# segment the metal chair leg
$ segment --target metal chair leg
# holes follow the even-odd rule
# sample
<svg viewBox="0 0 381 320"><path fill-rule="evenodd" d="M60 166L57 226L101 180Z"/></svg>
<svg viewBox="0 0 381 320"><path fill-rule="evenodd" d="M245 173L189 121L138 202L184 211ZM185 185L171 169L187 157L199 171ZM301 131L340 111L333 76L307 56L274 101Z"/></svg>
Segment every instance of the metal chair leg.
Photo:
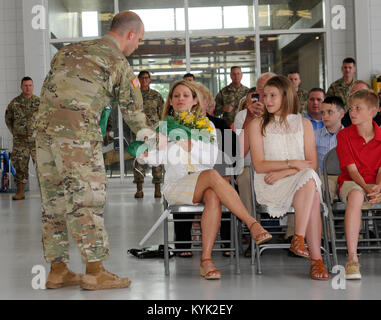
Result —
<svg viewBox="0 0 381 320"><path fill-rule="evenodd" d="M168 236L168 218L165 218L164 223L164 261L165 271L165 275L169 275L169 255Z"/></svg>

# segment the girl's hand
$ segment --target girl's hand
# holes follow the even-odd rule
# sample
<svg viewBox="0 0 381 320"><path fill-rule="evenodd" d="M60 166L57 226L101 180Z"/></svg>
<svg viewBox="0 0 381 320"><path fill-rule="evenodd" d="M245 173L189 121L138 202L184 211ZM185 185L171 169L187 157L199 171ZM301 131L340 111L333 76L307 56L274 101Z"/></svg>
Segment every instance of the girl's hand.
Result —
<svg viewBox="0 0 381 320"><path fill-rule="evenodd" d="M264 178L265 183L270 184L268 185L272 185L274 184L279 180L285 177L286 176L284 171L276 171L266 174L266 176Z"/></svg>
<svg viewBox="0 0 381 320"><path fill-rule="evenodd" d="M309 160L289 160L289 162L292 168L294 168L299 171L304 170L302 169L312 168L313 162Z"/></svg>

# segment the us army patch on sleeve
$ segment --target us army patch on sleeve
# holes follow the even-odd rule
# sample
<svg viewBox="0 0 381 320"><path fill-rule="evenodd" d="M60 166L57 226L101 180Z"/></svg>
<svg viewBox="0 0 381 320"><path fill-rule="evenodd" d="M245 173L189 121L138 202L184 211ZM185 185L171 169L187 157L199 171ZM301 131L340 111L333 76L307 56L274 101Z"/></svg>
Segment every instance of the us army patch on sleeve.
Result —
<svg viewBox="0 0 381 320"><path fill-rule="evenodd" d="M140 87L140 83L137 77L135 76L133 80L131 81L133 86L135 87L133 88L137 88Z"/></svg>

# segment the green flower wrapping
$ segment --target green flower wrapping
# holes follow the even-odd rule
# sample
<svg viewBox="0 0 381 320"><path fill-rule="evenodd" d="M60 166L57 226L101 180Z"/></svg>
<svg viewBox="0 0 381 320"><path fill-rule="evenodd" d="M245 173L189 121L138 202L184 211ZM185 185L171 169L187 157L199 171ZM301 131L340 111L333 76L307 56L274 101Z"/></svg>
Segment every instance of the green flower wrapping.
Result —
<svg viewBox="0 0 381 320"><path fill-rule="evenodd" d="M208 118L189 112L185 111L175 117L171 116L167 116L165 120L160 122L159 127L158 125L155 131L176 140L185 139L190 139L201 140L209 143L213 143L215 139L213 132L214 130ZM152 149L148 146L153 144L137 140L129 144L127 152L134 157L137 157L146 151Z"/></svg>

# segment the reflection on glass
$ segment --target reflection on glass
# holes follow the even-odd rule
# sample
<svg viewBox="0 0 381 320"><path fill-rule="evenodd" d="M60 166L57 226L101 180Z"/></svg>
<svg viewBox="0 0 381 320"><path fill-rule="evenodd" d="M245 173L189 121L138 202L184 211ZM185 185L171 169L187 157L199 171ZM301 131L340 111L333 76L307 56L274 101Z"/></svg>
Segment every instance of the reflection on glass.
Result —
<svg viewBox="0 0 381 320"><path fill-rule="evenodd" d="M291 71L298 71L302 81L302 87L308 91L310 89L314 87L319 87L324 88L325 71L324 38L324 34L297 34L277 35L261 36L260 42L261 58L261 73L270 71L287 76L287 73Z"/></svg>
<svg viewBox="0 0 381 320"><path fill-rule="evenodd" d="M114 1L86 1L60 0L49 0L48 10L50 35L51 39L83 37L98 36L102 36L108 32L114 13ZM93 12L90 14L87 12Z"/></svg>
<svg viewBox="0 0 381 320"><path fill-rule="evenodd" d="M209 88L215 97L218 91L227 85L231 82L230 75L230 68L233 66L240 66L243 73L242 84L248 87L254 86L256 81L255 74L254 36L219 36L190 38L191 42L190 46L191 52L191 73L195 74L196 80L201 82Z"/></svg>
<svg viewBox="0 0 381 320"><path fill-rule="evenodd" d="M277 29L294 29L317 28L323 28L323 0L296 1L294 0L279 0L275 2L271 2L267 0L259 0L259 10L258 14L259 18L259 25L261 29L268 29L272 30Z"/></svg>

